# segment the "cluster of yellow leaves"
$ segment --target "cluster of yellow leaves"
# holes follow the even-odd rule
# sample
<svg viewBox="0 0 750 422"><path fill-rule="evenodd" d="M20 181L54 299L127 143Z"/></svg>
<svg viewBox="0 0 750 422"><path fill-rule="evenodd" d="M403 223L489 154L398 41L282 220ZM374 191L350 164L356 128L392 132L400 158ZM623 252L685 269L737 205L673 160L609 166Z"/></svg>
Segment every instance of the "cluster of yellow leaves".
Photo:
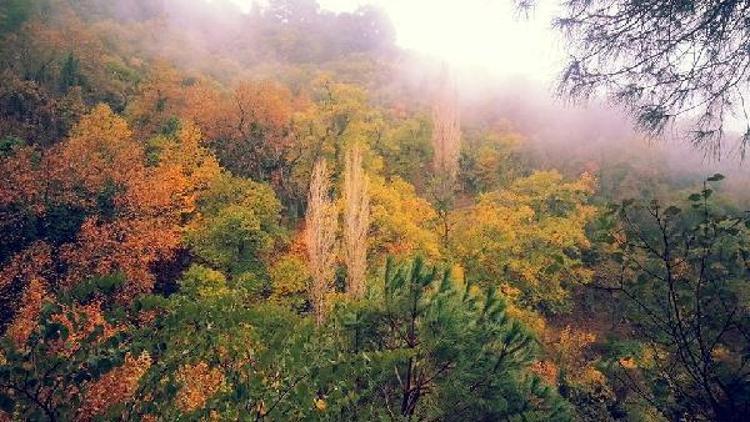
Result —
<svg viewBox="0 0 750 422"><path fill-rule="evenodd" d="M223 372L216 368L211 368L206 362L200 362L193 365L183 365L176 374L176 380L182 384L176 399L178 407L183 411L190 412L204 408L208 400L214 395L220 391L225 384L225 378Z"/></svg>
<svg viewBox="0 0 750 422"><path fill-rule="evenodd" d="M594 191L594 179L585 173L578 181L566 182L558 172L538 172L529 177L517 180L509 188L482 195L476 205L458 213L457 222L454 228L453 249L456 256L471 275L483 283L509 284L521 290L525 304L533 306L542 304L554 306L564 302L568 295L566 284L588 281L593 274L578 259L569 257L569 251L582 251L590 246L584 227L595 216L595 208L586 204L587 197Z"/></svg>
<svg viewBox="0 0 750 422"><path fill-rule="evenodd" d="M633 370L639 368L645 369L654 367L657 363L666 361L669 357L669 353L661 347L651 345L643 348L637 356L627 356L621 357L618 361L622 368ZM727 363L732 362L736 364L740 364L738 355L732 353L722 346L718 346L711 352L713 359Z"/></svg>
<svg viewBox="0 0 750 422"><path fill-rule="evenodd" d="M575 330L568 325L560 332L559 339L557 343L557 349L563 363L567 366L574 366L581 363L585 358L585 353L587 348L596 341L596 335L590 332Z"/></svg>
<svg viewBox="0 0 750 422"><path fill-rule="evenodd" d="M414 187L407 182L397 177L388 182L380 178L372 177L369 188L371 199L371 228L368 236L369 250L372 257L381 261L388 255L401 258L420 253L431 259L436 259L440 257L440 242L436 231L434 230L437 214L431 204L417 195Z"/></svg>
<svg viewBox="0 0 750 422"><path fill-rule="evenodd" d="M519 145L523 143L523 136L513 131L508 125L500 124L485 132L475 133L469 132L465 137L466 141L464 151L465 159L472 163L461 176L466 179L477 192L487 192L497 189L510 181L520 172L517 157L514 156L518 150Z"/></svg>
<svg viewBox="0 0 750 422"><path fill-rule="evenodd" d="M589 348L596 340L596 336L594 333L571 328L571 326L566 326L560 333L558 341L553 345L556 355L556 361L561 370L565 371L567 377L572 381L578 384L588 386L600 386L605 385L606 379L604 375L593 366L594 361L590 359L587 355Z"/></svg>
<svg viewBox="0 0 750 422"><path fill-rule="evenodd" d="M365 166L369 171L380 164L368 157L368 147L373 139L381 139L384 128L383 115L368 104L366 90L354 85L332 82L323 75L313 83L312 91L313 101L304 103L300 101L299 111L293 114L292 127L295 139L288 155L289 160L296 163L292 174L295 187L305 193L307 189L314 163L322 157L333 163L333 172L337 174L342 172L344 164L344 152L353 145L364 146Z"/></svg>
<svg viewBox="0 0 750 422"><path fill-rule="evenodd" d="M119 367L113 369L98 379L84 386L84 391L82 404L78 411L77 420L88 421L101 414L114 405L125 402L133 396L137 389L140 379L152 365L152 360L148 352L143 352L138 358L134 357L128 353L125 358L125 362Z"/></svg>
<svg viewBox="0 0 750 422"><path fill-rule="evenodd" d="M303 257L292 254L286 254L275 261L269 270L269 275L271 280L272 290L270 300L278 304L287 303L295 298L301 298L305 295L310 278L310 274L305 261Z"/></svg>

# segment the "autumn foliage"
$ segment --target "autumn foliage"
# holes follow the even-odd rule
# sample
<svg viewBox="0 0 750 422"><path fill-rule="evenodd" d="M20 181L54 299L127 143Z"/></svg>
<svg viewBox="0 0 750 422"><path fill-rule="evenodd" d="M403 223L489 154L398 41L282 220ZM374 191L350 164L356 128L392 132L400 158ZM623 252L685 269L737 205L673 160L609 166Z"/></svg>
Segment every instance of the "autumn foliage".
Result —
<svg viewBox="0 0 750 422"><path fill-rule="evenodd" d="M313 0L271 0L249 14L238 13L227 2L122 0L0 0L0 98L0 421L11 420L604 420L738 420L750 410L746 352L748 348L747 289L750 225L739 201L719 189L720 175L676 180L658 168L658 156L637 162L637 151L614 158L567 159L542 143L544 128L531 130L472 91L394 44L390 25L381 11L367 6L351 13L327 13ZM665 202L629 200L625 196L666 196Z"/></svg>

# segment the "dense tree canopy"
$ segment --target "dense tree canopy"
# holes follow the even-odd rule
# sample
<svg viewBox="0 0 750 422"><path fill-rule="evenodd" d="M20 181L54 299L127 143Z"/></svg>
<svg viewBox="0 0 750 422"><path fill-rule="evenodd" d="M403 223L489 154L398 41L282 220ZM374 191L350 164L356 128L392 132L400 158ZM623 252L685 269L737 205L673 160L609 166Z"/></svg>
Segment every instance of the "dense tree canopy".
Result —
<svg viewBox="0 0 750 422"><path fill-rule="evenodd" d="M394 44L392 27L381 11L369 7L341 14L322 10L314 0L275 0L244 15L228 3L193 0L11 0L0 2L0 420L349 420L492 421L741 420L748 413L748 228L746 180L739 178L734 192L695 170L671 173L664 157L637 141L603 153L587 151L588 142L556 149L536 138L555 134L534 131L497 112L495 102L460 100L461 86ZM653 25L689 19L714 6L686 4L670 16L649 12L664 5L626 4ZM719 8L725 35L694 32L690 46L727 36L744 4L728 3ZM608 32L609 19L598 15L565 24L589 32L596 21ZM723 46L703 46L713 61L734 59ZM414 65L419 83L404 82L395 68ZM680 78L671 50L656 60ZM658 48L662 40L633 39L633 48ZM571 74L571 82L588 84L590 74ZM601 3L577 4L585 15ZM583 38L585 49L597 39Z"/></svg>

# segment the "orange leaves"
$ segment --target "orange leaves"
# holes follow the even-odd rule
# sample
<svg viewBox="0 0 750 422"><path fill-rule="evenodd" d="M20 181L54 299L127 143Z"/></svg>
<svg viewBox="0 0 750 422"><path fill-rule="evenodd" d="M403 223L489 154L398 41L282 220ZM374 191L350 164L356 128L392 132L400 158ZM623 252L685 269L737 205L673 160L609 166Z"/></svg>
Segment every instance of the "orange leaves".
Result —
<svg viewBox="0 0 750 422"><path fill-rule="evenodd" d="M138 195L134 202L139 205L150 204L157 209L157 213L163 215L166 208L177 214L193 212L195 205L195 199L198 193L207 189L215 179L219 177L221 170L217 161L201 144L203 138L200 131L193 123L187 122L182 124L176 135L175 139L170 139L163 145L163 149L160 154L158 166L152 169L149 179L153 182L142 186L140 190L134 190L134 195ZM152 201L149 196L160 199L160 201Z"/></svg>
<svg viewBox="0 0 750 422"><path fill-rule="evenodd" d="M225 378L223 373L219 369L210 367L204 362L200 362L192 365L188 364L181 367L176 375L177 381L181 383L182 387L178 393L176 400L178 406L182 411L189 412L204 408L207 402L210 398L221 390L225 383Z"/></svg>
<svg viewBox="0 0 750 422"><path fill-rule="evenodd" d="M143 152L139 145L131 138L131 133L125 121L117 116L105 105L98 105L88 115L84 116L71 132L70 138L53 150L46 167L51 171L54 181L60 184L62 188L60 192L69 195L82 188L91 193L101 192L109 182L119 187L126 187L134 184L143 173ZM79 198L85 202L90 202L91 198ZM66 197L62 200L74 199Z"/></svg>
<svg viewBox="0 0 750 422"><path fill-rule="evenodd" d="M109 408L117 404L125 402L135 394L140 379L152 365L152 360L146 351L136 358L127 353L124 364L112 370L97 380L87 385L84 389L84 395L83 402L78 414L78 420L90 420L94 417L101 414Z"/></svg>
<svg viewBox="0 0 750 422"><path fill-rule="evenodd" d="M184 124L173 137L164 138L157 165L147 167L144 149L134 140L126 122L105 105L98 105L71 130L70 138L52 148L42 158L36 158L32 149L21 149L0 164L10 175L10 183L0 183L0 205L23 204L42 217L50 207L66 207L76 209L86 217L73 242L62 245L57 256L49 250L48 259L59 258L67 269L56 284L69 288L81 280L96 275L102 276L118 271L124 273L128 279L120 298L127 299L151 289L154 281L151 268L155 262L168 258L179 245L185 215L194 212L196 198L221 173L218 163L201 144L201 132L192 124ZM30 274L31 268L17 268L12 265L0 275L0 283L24 273Z"/></svg>
<svg viewBox="0 0 750 422"><path fill-rule="evenodd" d="M128 117L139 136L147 136L155 134L168 118L177 115L176 109L181 108L180 103L182 96L182 76L172 67L162 62L154 64L148 78L140 84L138 95L130 104L127 110Z"/></svg>
<svg viewBox="0 0 750 422"><path fill-rule="evenodd" d="M110 223L102 223L93 218L86 221L82 226L76 242L64 246L61 251L61 257L70 269L64 281L64 287L71 287L84 278L94 275L102 276L119 271L124 273L128 282L123 288L120 298L126 300L138 294L150 291L154 282L154 277L150 270L151 265L160 260L170 257L173 251L178 247L180 239L178 226L154 224L159 220L140 219L121 220Z"/></svg>
<svg viewBox="0 0 750 422"><path fill-rule="evenodd" d="M51 249L48 245L43 242L35 242L25 250L13 257L10 261L5 264L0 272L0 290L4 290L13 283L18 283L25 284L30 282L35 279L46 280L52 264Z"/></svg>
<svg viewBox="0 0 750 422"><path fill-rule="evenodd" d="M47 293L44 284L37 279L33 279L26 289L24 293L21 305L6 333L7 337L13 341L16 347L21 348L24 346L36 326L41 310L43 302Z"/></svg>
<svg viewBox="0 0 750 422"><path fill-rule="evenodd" d="M530 370L535 374L545 381L549 385L556 386L558 381L558 373L559 369L555 363L550 361L537 361L531 365Z"/></svg>
<svg viewBox="0 0 750 422"><path fill-rule="evenodd" d="M283 165L294 138L290 135L293 110L292 94L283 86L269 81L242 82L223 100L221 120L210 126L215 132L208 137L215 142L217 153L223 164L236 175L244 175L263 180L271 180L277 183L285 183L285 180L279 180L279 172L284 170Z"/></svg>
<svg viewBox="0 0 750 422"><path fill-rule="evenodd" d="M24 147L16 150L11 157L5 158L0 158L0 174L4 175L0 179L0 207L4 207L14 203L19 204L29 205L39 208L39 196L42 191L42 187L45 183L44 179L40 178L35 163L35 152L33 148L28 147Z"/></svg>
<svg viewBox="0 0 750 422"><path fill-rule="evenodd" d="M281 132L290 121L292 112L291 106L292 102L291 93L285 87L269 81L243 82L238 85L233 94L233 119L235 123L239 123L238 130L244 134L250 129L251 125L260 125L276 133Z"/></svg>
<svg viewBox="0 0 750 422"><path fill-rule="evenodd" d="M52 262L50 247L42 242L38 242L33 244L24 251L13 257L0 271L0 302L10 304L16 300L15 295L10 295L14 285L26 286L21 298L20 304L13 320L7 330L6 334L14 343L19 348L25 344L37 323L43 302L47 295L47 288L45 280L48 276Z"/></svg>

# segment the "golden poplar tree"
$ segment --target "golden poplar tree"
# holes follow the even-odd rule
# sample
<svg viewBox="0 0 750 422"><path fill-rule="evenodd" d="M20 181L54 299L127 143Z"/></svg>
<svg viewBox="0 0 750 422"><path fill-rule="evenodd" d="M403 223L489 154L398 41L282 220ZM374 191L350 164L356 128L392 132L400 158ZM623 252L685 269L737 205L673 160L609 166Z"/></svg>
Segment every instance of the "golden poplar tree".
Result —
<svg viewBox="0 0 750 422"><path fill-rule="evenodd" d="M434 152L433 159L433 166L435 173L452 178L456 177L458 170L458 162L461 145L461 126L456 87L452 79L446 72L441 78L437 94L434 100L432 113L433 123L432 143Z"/></svg>
<svg viewBox="0 0 750 422"><path fill-rule="evenodd" d="M449 215L452 204L459 167L459 158L461 146L461 131L460 114L458 108L457 93L455 84L447 71L444 71L433 106L433 131L432 136L434 181L433 179L432 193L442 224L442 230L443 244L447 245L450 228Z"/></svg>
<svg viewBox="0 0 750 422"><path fill-rule="evenodd" d="M309 294L316 322L319 326L324 322L326 309L325 304L326 297L332 289L334 273L336 233L338 220L336 209L329 195L330 183L326 161L322 159L315 164L312 175L310 186L307 210L305 220L305 239L311 275L311 284L309 288Z"/></svg>
<svg viewBox="0 0 750 422"><path fill-rule="evenodd" d="M344 198L345 202L344 217L344 238L347 273L347 291L352 297L359 298L364 297L365 289L367 242L367 235L369 228L370 209L369 204L368 182L362 164L362 150L360 146L353 146L346 154L344 185Z"/></svg>

